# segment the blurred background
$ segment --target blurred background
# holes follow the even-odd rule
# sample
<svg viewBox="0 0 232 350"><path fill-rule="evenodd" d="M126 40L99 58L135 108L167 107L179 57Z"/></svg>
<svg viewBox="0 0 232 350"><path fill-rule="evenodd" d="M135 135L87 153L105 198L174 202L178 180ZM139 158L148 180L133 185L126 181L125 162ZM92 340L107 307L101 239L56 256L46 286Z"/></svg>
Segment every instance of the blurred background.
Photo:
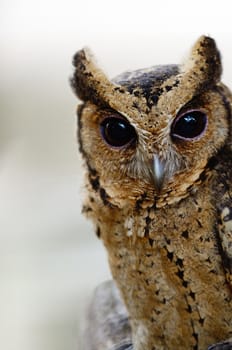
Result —
<svg viewBox="0 0 232 350"><path fill-rule="evenodd" d="M205 1L145 1L74 0L59 1L49 0L0 0L0 311L0 350L80 350L80 331L83 326L85 309L94 287L103 280L110 278L105 251L93 232L91 224L81 216L82 187L83 171L76 141L76 118L75 113L77 101L70 88L68 80L73 71L71 63L73 54L87 44L94 51L100 64L111 77L123 71L159 64L178 63L182 61L199 35L208 34L215 38L222 54L224 67L223 80L232 88L232 46L231 37L232 31L230 2L223 0L219 2Z"/></svg>

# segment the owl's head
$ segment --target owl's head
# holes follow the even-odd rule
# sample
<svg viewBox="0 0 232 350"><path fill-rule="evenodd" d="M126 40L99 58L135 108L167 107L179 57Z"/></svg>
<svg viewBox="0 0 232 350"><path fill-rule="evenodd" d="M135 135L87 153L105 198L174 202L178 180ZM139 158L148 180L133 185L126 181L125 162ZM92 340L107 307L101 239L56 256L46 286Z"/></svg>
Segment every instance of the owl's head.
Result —
<svg viewBox="0 0 232 350"><path fill-rule="evenodd" d="M203 36L195 44L187 61L182 65L175 65L157 66L132 72L125 73L110 81L101 69L97 67L91 54L87 49L78 52L74 58L75 72L71 82L74 90L78 97L84 102L78 109L79 121L79 138L80 148L87 165L90 185L94 191L98 192L103 202L121 207L128 204L135 205L141 199L145 199L146 205L154 205L158 207L175 202L187 196L191 189L196 190L205 177L208 168L213 164L212 160L226 144L231 136L229 130L231 106L228 101L228 90L220 82L222 68L219 53L213 39Z"/></svg>

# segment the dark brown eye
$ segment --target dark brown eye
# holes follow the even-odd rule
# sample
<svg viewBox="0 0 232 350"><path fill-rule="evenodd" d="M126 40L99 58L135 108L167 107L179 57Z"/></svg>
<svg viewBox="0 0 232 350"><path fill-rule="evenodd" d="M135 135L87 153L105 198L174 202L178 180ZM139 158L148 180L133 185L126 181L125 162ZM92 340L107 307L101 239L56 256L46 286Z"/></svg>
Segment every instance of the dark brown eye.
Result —
<svg viewBox="0 0 232 350"><path fill-rule="evenodd" d="M171 131L171 135L173 138L177 138L185 140L193 140L199 138L204 132L206 128L207 124L207 115L203 112L199 110L190 110L183 114L182 114L175 119L172 125Z"/></svg>
<svg viewBox="0 0 232 350"><path fill-rule="evenodd" d="M104 119L100 125L100 128L101 134L103 138L110 146L119 148L124 146L130 143L135 140L137 136L134 128L130 124L128 121L120 117L108 117Z"/></svg>

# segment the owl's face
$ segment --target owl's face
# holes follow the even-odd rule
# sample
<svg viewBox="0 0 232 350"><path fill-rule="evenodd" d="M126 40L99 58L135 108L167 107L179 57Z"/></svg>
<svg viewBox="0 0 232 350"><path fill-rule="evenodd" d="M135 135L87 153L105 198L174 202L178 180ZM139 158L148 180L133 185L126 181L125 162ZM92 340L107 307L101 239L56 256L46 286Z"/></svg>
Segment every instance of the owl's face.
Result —
<svg viewBox="0 0 232 350"><path fill-rule="evenodd" d="M155 203L158 207L175 202L187 196L191 189L201 183L205 169L212 158L224 144L228 136L228 110L226 106L224 89L220 82L221 67L219 54L212 39L203 36L196 44L187 63L183 66L160 66L121 75L111 82L106 77L103 72L99 70L88 56L88 51L81 51L74 60L77 67L73 81L74 87L78 95L85 103L79 110L79 135L80 147L88 166L90 175L90 185L103 189L109 203L121 207L128 204L133 205L146 196L146 205L151 205Z"/></svg>

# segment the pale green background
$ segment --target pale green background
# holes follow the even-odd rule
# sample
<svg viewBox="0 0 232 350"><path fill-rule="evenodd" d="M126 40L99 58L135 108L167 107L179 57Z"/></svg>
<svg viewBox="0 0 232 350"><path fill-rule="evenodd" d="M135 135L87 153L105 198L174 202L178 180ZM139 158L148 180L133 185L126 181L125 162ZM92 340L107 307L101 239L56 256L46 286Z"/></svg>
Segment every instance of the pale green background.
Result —
<svg viewBox="0 0 232 350"><path fill-rule="evenodd" d="M185 58L190 47L200 34L209 34L216 39L223 56L224 68L224 81L232 87L231 3L227 0L217 2L209 1L124 1L90 1L2 0L0 4L0 284L0 350L79 350L78 339L87 301L95 285L109 276L106 257L103 247L92 232L92 226L80 215L82 191L81 187L82 175L81 162L76 144L76 122L75 111L77 102L69 87L68 78L72 73L71 59L74 53L83 46L88 45L94 50L100 63L111 77L124 70L165 63L177 63Z"/></svg>

